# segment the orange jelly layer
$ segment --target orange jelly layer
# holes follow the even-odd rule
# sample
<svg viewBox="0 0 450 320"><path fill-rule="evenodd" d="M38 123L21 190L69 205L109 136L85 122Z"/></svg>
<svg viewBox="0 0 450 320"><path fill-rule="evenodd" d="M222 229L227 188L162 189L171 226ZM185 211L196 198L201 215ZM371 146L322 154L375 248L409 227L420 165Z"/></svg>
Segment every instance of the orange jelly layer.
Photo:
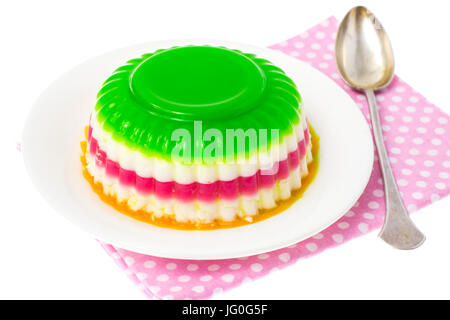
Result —
<svg viewBox="0 0 450 320"><path fill-rule="evenodd" d="M87 164L86 159L87 141L80 142L82 152L81 159L83 170L83 175L99 198L104 202L111 206L118 211L132 218L158 227L175 229L180 230L210 230L232 228L243 226L258 222L274 216L286 210L298 200L302 197L304 193L313 181L317 174L319 163L319 137L310 125L313 161L308 166L308 175L302 179L302 184L299 189L293 190L289 199L279 201L276 207L269 209L263 209L259 210L258 214L252 217L254 221L250 222L242 218L238 218L231 222L221 221L216 221L210 224L190 223L181 223L170 217L164 217L156 218L150 213L144 210L140 210L134 211L127 205L126 201L122 202L117 201L116 197L112 195L107 195L104 193L103 186L100 182L96 183L86 168ZM86 126L85 131L86 138L88 128Z"/></svg>

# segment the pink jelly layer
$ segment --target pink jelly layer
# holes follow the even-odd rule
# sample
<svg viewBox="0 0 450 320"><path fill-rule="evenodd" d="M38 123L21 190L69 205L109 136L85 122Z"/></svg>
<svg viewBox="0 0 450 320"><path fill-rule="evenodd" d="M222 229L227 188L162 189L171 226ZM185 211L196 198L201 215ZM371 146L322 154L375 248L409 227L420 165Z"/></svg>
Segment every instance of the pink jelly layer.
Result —
<svg viewBox="0 0 450 320"><path fill-rule="evenodd" d="M174 181L164 182L159 181L152 177L141 177L135 171L124 169L117 163L107 158L106 152L100 149L97 141L92 135L92 128L89 126L88 137L88 146L90 154L95 156L95 162L97 167L105 168L107 175L112 178L118 178L120 184L126 187L134 187L140 193L145 195L150 194L155 194L158 198L168 199L173 197L178 200L187 201L191 201L195 199L209 202L214 201L218 198L230 200L236 199L240 195L254 195L259 189L270 188L279 180L286 179L292 171L298 167L302 158L306 155L306 146L309 142L310 138L308 129L304 131L305 138L298 143L298 149L289 153L287 158L274 165L274 169L278 166L277 172L273 174L264 174L264 171L258 170L257 174L247 177L241 176L235 179L228 181L219 180L209 184L195 182L188 184L181 184Z"/></svg>

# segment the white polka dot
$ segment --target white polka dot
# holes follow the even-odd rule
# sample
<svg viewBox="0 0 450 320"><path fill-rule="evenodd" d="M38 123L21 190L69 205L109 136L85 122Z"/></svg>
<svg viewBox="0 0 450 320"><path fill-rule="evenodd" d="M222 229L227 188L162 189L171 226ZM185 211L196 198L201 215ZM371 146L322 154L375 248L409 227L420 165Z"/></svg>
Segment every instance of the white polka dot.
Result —
<svg viewBox="0 0 450 320"><path fill-rule="evenodd" d="M373 191L373 195L377 197L383 197L384 195L384 191L379 189L377 189Z"/></svg>
<svg viewBox="0 0 450 320"><path fill-rule="evenodd" d="M364 213L363 216L364 218L369 220L373 220L375 216L373 214L369 213Z"/></svg>
<svg viewBox="0 0 450 320"><path fill-rule="evenodd" d="M201 293L204 292L204 287L202 286L195 286L192 288L192 292L193 291L197 293Z"/></svg>
<svg viewBox="0 0 450 320"><path fill-rule="evenodd" d="M389 157L390 162L394 164L398 162L397 158L393 157Z"/></svg>
<svg viewBox="0 0 450 320"><path fill-rule="evenodd" d="M338 243L342 243L344 239L343 235L341 234L334 234L333 233L332 238L334 241L334 242Z"/></svg>
<svg viewBox="0 0 450 320"><path fill-rule="evenodd" d="M328 63L322 62L324 63L320 63L319 66L321 69L325 69L329 67Z"/></svg>
<svg viewBox="0 0 450 320"><path fill-rule="evenodd" d="M404 179L399 179L398 181L398 185L400 186L404 186L408 185L408 181Z"/></svg>
<svg viewBox="0 0 450 320"><path fill-rule="evenodd" d="M343 230L348 229L350 225L349 224L348 222L341 222L339 223L338 224L338 228L342 229Z"/></svg>
<svg viewBox="0 0 450 320"><path fill-rule="evenodd" d="M405 169L407 168L401 170L401 172L405 175L411 175L412 173L413 172L409 169Z"/></svg>
<svg viewBox="0 0 450 320"><path fill-rule="evenodd" d="M125 263L129 266L133 265L135 262L134 258L127 256L124 259Z"/></svg>
<svg viewBox="0 0 450 320"><path fill-rule="evenodd" d="M390 131L390 126L386 125L382 125L382 130L388 132L386 131Z"/></svg>
<svg viewBox="0 0 450 320"><path fill-rule="evenodd" d="M442 141L439 139L432 139L431 144L432 142L432 144L437 146L442 144Z"/></svg>
<svg viewBox="0 0 450 320"><path fill-rule="evenodd" d="M418 187L425 188L427 185L427 183L423 181L417 181L416 184Z"/></svg>
<svg viewBox="0 0 450 320"><path fill-rule="evenodd" d="M314 234L313 238L319 240L323 238L324 237L323 234L319 233L315 235Z"/></svg>
<svg viewBox="0 0 450 320"><path fill-rule="evenodd" d="M421 117L420 120L422 123L428 123L432 120L428 117Z"/></svg>
<svg viewBox="0 0 450 320"><path fill-rule="evenodd" d="M213 277L209 275L205 275L205 276L200 277L200 281L205 282L211 281L213 278Z"/></svg>
<svg viewBox="0 0 450 320"><path fill-rule="evenodd" d="M319 50L321 47L322 46L318 43L313 43L311 46L312 49L315 50Z"/></svg>
<svg viewBox="0 0 450 320"><path fill-rule="evenodd" d="M416 131L422 134L426 133L427 131L427 129L422 127L419 127L415 130L418 130Z"/></svg>
<svg viewBox="0 0 450 320"><path fill-rule="evenodd" d="M165 282L169 280L169 276L165 274L162 274L160 275L155 279L160 282Z"/></svg>
<svg viewBox="0 0 450 320"><path fill-rule="evenodd" d="M432 202L435 202L439 200L440 198L440 196L436 194L432 194L430 199L431 199Z"/></svg>
<svg viewBox="0 0 450 320"><path fill-rule="evenodd" d="M414 192L412 195L413 198L418 200L423 198L423 194L420 192Z"/></svg>
<svg viewBox="0 0 450 320"><path fill-rule="evenodd" d="M309 52L305 55L309 58L312 59L316 57L317 55L317 54L313 52Z"/></svg>
<svg viewBox="0 0 450 320"><path fill-rule="evenodd" d="M405 138L401 137L396 137L395 140L395 142L401 144L405 142Z"/></svg>
<svg viewBox="0 0 450 320"><path fill-rule="evenodd" d="M270 272L271 273L279 271L280 269L276 267L275 267L271 269Z"/></svg>
<svg viewBox="0 0 450 320"><path fill-rule="evenodd" d="M228 267L232 270L237 270L241 268L243 266L240 264L233 264Z"/></svg>
<svg viewBox="0 0 450 320"><path fill-rule="evenodd" d="M428 114L433 113L433 108L429 107L425 107L423 111Z"/></svg>
<svg viewBox="0 0 450 320"><path fill-rule="evenodd" d="M305 31L306 32L302 32L299 36L302 38L304 38L304 39L309 37L309 33Z"/></svg>
<svg viewBox="0 0 450 320"><path fill-rule="evenodd" d="M353 211L349 211L344 215L347 217L351 217L355 216L355 213Z"/></svg>
<svg viewBox="0 0 450 320"><path fill-rule="evenodd" d="M392 96L392 101L396 102L397 103L402 101L402 98L398 96L394 96L393 98Z"/></svg>
<svg viewBox="0 0 450 320"><path fill-rule="evenodd" d="M298 41L294 43L294 47L299 48L304 48L304 43L300 41Z"/></svg>
<svg viewBox="0 0 450 320"><path fill-rule="evenodd" d="M406 91L405 87L400 86L396 88L395 91L401 93Z"/></svg>
<svg viewBox="0 0 450 320"><path fill-rule="evenodd" d="M185 268L189 271L194 271L198 270L199 266L198 268L198 265L194 264L190 264Z"/></svg>
<svg viewBox="0 0 450 320"><path fill-rule="evenodd" d="M376 98L377 101L381 102L385 101L385 97L381 95L377 95Z"/></svg>
<svg viewBox="0 0 450 320"><path fill-rule="evenodd" d="M318 248L317 244L313 243L308 243L307 245L306 243L306 248L311 252L315 252Z"/></svg>
<svg viewBox="0 0 450 320"><path fill-rule="evenodd" d="M140 280L144 280L148 278L148 275L147 274L142 272L138 272L137 274L136 272L136 277Z"/></svg>
<svg viewBox="0 0 450 320"><path fill-rule="evenodd" d="M316 38L319 39L324 39L325 37L325 33L323 32L317 32L315 35Z"/></svg>
<svg viewBox="0 0 450 320"><path fill-rule="evenodd" d="M241 284L251 283L253 281L250 277L246 277L242 280Z"/></svg>
<svg viewBox="0 0 450 320"><path fill-rule="evenodd" d="M220 269L220 266L216 264L215 264L208 266L208 270L211 271L216 271Z"/></svg>
<svg viewBox="0 0 450 320"><path fill-rule="evenodd" d="M439 117L441 118L438 118L438 122L441 124L445 124L449 121L445 118L443 117Z"/></svg>
<svg viewBox="0 0 450 320"><path fill-rule="evenodd" d="M449 178L449 174L445 172L441 172L437 175L442 179L447 179Z"/></svg>
<svg viewBox="0 0 450 320"><path fill-rule="evenodd" d="M394 154L400 154L401 152L402 151L398 148L391 148L390 151Z"/></svg>
<svg viewBox="0 0 450 320"><path fill-rule="evenodd" d="M416 103L420 100L418 98L413 96L414 97L410 97L409 101L413 103Z"/></svg>
<svg viewBox="0 0 450 320"><path fill-rule="evenodd" d="M446 168L450 168L450 161L444 161L443 164L444 167Z"/></svg>
<svg viewBox="0 0 450 320"><path fill-rule="evenodd" d="M412 121L413 120L412 117L408 116L405 116L401 119L405 122L408 123Z"/></svg>
<svg viewBox="0 0 450 320"><path fill-rule="evenodd" d="M280 46L285 47L289 44L287 41L283 41L279 43Z"/></svg>
<svg viewBox="0 0 450 320"><path fill-rule="evenodd" d="M174 263L169 263L166 265L166 269L171 270L175 270L177 267L178 266Z"/></svg>
<svg viewBox="0 0 450 320"><path fill-rule="evenodd" d="M183 276L179 276L178 279L179 282L186 282L190 281L191 277L187 275L181 275Z"/></svg>
<svg viewBox="0 0 450 320"><path fill-rule="evenodd" d="M413 159L408 159L404 161L406 162L405 163L412 166L416 164L416 161Z"/></svg>
<svg viewBox="0 0 450 320"><path fill-rule="evenodd" d="M340 75L338 73L334 73L330 76L332 76L332 78L336 79L340 79Z"/></svg>
<svg viewBox="0 0 450 320"><path fill-rule="evenodd" d="M419 155L420 153L418 149L413 148L409 150L409 153L412 155Z"/></svg>
<svg viewBox="0 0 450 320"><path fill-rule="evenodd" d="M174 286L169 289L171 292L177 292L182 291L183 288L179 286Z"/></svg>
<svg viewBox="0 0 450 320"><path fill-rule="evenodd" d="M226 274L224 275L220 278L224 281L229 283L233 281L234 280L234 276L231 274Z"/></svg>
<svg viewBox="0 0 450 320"><path fill-rule="evenodd" d="M396 119L392 116L388 115L389 116L385 116L384 119L389 122L392 122Z"/></svg>
<svg viewBox="0 0 450 320"><path fill-rule="evenodd" d="M392 105L387 108L392 112L396 112L400 109L395 105Z"/></svg>
<svg viewBox="0 0 450 320"><path fill-rule="evenodd" d="M378 202L372 201L373 202L369 202L368 207L371 209L375 209L379 208L379 206Z"/></svg>
<svg viewBox="0 0 450 320"><path fill-rule="evenodd" d="M423 144L424 140L421 138L415 138L414 140L413 138L413 143L418 144L418 145Z"/></svg>
<svg viewBox="0 0 450 320"><path fill-rule="evenodd" d="M261 272L263 270L263 266L262 265L258 263L255 263L250 266L250 267L253 272Z"/></svg>
<svg viewBox="0 0 450 320"><path fill-rule="evenodd" d="M434 156L438 155L438 151L434 149L431 149L427 151L427 155Z"/></svg>
<svg viewBox="0 0 450 320"><path fill-rule="evenodd" d="M329 54L324 54L323 57L325 60L332 60L333 59L333 55Z"/></svg>
<svg viewBox="0 0 450 320"><path fill-rule="evenodd" d="M412 106L408 106L407 108L406 106L406 111L410 113L414 113L416 110L416 108Z"/></svg>
<svg viewBox="0 0 450 320"><path fill-rule="evenodd" d="M219 287L218 287L213 290L213 294L218 294L223 293L223 289Z"/></svg>
<svg viewBox="0 0 450 320"><path fill-rule="evenodd" d="M333 52L335 48L334 44L333 43L329 43L331 44L327 45L327 48L328 50Z"/></svg>
<svg viewBox="0 0 450 320"><path fill-rule="evenodd" d="M299 56L299 52L295 51L291 51L289 54L294 57L298 57Z"/></svg>
<svg viewBox="0 0 450 320"><path fill-rule="evenodd" d="M441 135L445 133L445 130L442 128L435 128L435 130L434 130L436 134Z"/></svg>
<svg viewBox="0 0 450 320"><path fill-rule="evenodd" d="M398 130L403 133L407 133L409 130L409 128L405 126L400 126Z"/></svg>
<svg viewBox="0 0 450 320"><path fill-rule="evenodd" d="M423 177L429 177L431 175L429 171L420 171L420 175Z"/></svg>
<svg viewBox="0 0 450 320"><path fill-rule="evenodd" d="M154 261L148 260L144 262L144 267L150 269L155 267L156 265L156 263Z"/></svg>
<svg viewBox="0 0 450 320"><path fill-rule="evenodd" d="M288 262L290 259L291 258L289 253L283 253L278 256L281 261L284 262Z"/></svg>
<svg viewBox="0 0 450 320"><path fill-rule="evenodd" d="M436 183L435 186L436 188L440 190L444 190L446 186L445 183L439 182L440 183Z"/></svg>
<svg viewBox="0 0 450 320"><path fill-rule="evenodd" d="M152 293L157 293L162 289L158 286L150 286L149 289Z"/></svg>
<svg viewBox="0 0 450 320"><path fill-rule="evenodd" d="M364 223L360 223L358 226L358 228L360 231L360 232L364 233L368 232L369 228L368 224Z"/></svg>
<svg viewBox="0 0 450 320"><path fill-rule="evenodd" d="M434 166L434 162L430 160L426 160L425 162L424 160L424 165L427 167L432 167Z"/></svg>

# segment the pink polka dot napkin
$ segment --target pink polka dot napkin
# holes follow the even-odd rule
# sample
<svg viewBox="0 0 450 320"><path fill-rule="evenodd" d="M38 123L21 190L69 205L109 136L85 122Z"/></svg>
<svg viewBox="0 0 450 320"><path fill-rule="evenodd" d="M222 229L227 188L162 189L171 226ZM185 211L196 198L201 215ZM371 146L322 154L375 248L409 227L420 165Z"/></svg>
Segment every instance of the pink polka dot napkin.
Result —
<svg viewBox="0 0 450 320"><path fill-rule="evenodd" d="M379 228L383 223L385 210L383 185L378 164L376 160L367 188L353 208L334 224L319 234L290 247L255 256L233 259L209 261L181 260L168 259L140 254L121 249L105 243L101 243L105 250L130 278L151 299L203 299L253 280L294 263L301 258L308 257ZM450 191L450 134L449 117L399 78L395 77L393 83L385 90L377 94L381 120L391 164L406 207L413 212L448 195ZM369 123L369 112L365 96L349 88L339 77L334 61L334 40L339 22L332 17L305 32L271 47L308 63L328 76L345 90L355 101Z"/></svg>

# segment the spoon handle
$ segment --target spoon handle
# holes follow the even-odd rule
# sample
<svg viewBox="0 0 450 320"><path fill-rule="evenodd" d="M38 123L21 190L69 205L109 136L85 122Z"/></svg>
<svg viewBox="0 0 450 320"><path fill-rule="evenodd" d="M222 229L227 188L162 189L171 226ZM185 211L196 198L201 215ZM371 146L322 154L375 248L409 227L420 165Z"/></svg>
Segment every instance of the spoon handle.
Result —
<svg viewBox="0 0 450 320"><path fill-rule="evenodd" d="M381 128L377 105L373 90L365 90L369 105L373 130L374 138L378 153L379 162L381 169L384 182L386 209L384 225L379 235L384 241L396 248L405 250L418 248L425 240L425 236L419 231L410 218L402 202L400 193L397 187L390 165L389 160L384 143L384 140Z"/></svg>

